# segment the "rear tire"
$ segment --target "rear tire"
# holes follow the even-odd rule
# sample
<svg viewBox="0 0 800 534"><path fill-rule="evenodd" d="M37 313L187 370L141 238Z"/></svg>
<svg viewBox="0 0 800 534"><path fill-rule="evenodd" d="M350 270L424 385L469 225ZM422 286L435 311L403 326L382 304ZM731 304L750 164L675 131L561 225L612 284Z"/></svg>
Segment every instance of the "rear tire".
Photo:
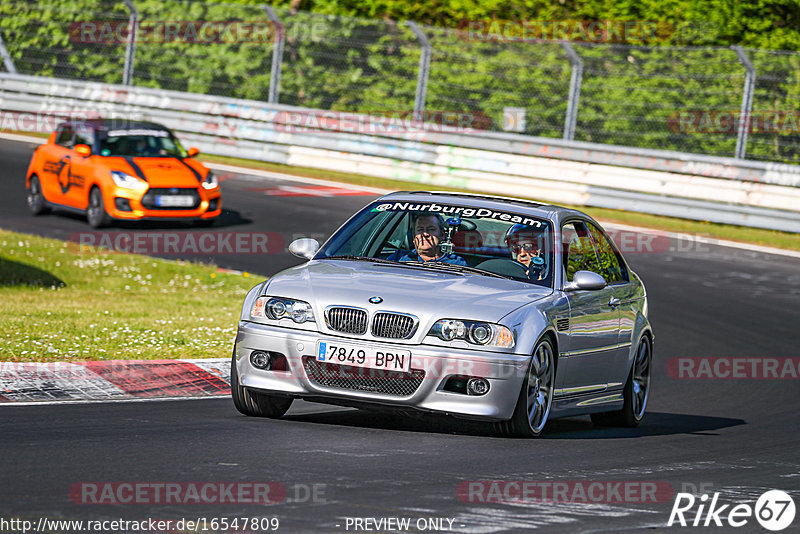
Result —
<svg viewBox="0 0 800 534"><path fill-rule="evenodd" d="M495 424L497 429L504 435L531 438L540 437L546 425L551 407L554 389L556 361L552 343L549 337L543 337L537 344L530 361L513 416L510 420Z"/></svg>
<svg viewBox="0 0 800 534"><path fill-rule="evenodd" d="M103 196L99 186L95 186L90 190L89 201L89 205L86 212L89 225L94 228L98 228L109 225L110 219L105 209Z"/></svg>
<svg viewBox="0 0 800 534"><path fill-rule="evenodd" d="M638 426L644 417L649 391L652 361L652 346L649 339L645 334L639 342L633 364L623 391L624 406L620 411L596 413L591 414L591 419L594 424L599 426L634 427Z"/></svg>
<svg viewBox="0 0 800 534"><path fill-rule="evenodd" d="M283 416L292 404L293 399L273 396L253 391L240 385L236 363L235 353L231 361L231 390L233 403L238 411L246 416L260 417L279 418Z"/></svg>
<svg viewBox="0 0 800 534"><path fill-rule="evenodd" d="M31 213L35 216L41 215L49 212L49 208L41 190L41 185L37 176L31 176L27 190L27 203Z"/></svg>

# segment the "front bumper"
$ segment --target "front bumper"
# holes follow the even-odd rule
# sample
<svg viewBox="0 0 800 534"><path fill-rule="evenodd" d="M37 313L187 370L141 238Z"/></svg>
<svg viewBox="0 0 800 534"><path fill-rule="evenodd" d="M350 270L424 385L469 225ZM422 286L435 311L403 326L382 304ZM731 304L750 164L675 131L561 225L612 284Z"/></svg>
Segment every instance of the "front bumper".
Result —
<svg viewBox="0 0 800 534"><path fill-rule="evenodd" d="M197 206L190 209L156 209L146 206L143 201L148 192L144 192L115 187L110 194L104 196L106 211L112 218L126 220L159 219L177 220L182 219L213 219L221 214L221 196L219 188L215 190L206 190L202 188L197 188L197 196L199 200ZM118 200L125 200L129 209L119 209Z"/></svg>
<svg viewBox="0 0 800 534"><path fill-rule="evenodd" d="M304 365L304 358L314 360L318 340L341 340L348 343L381 346L388 350L401 345L371 340L356 340L319 333L240 321L234 352L240 384L251 389L319 401L329 400L334 403L370 404L437 412L470 418L499 421L512 418L530 357L520 355L421 345L402 345L403 349L410 349L412 354L412 370L423 370L425 374L418 387L409 394L391 394L328 386L310 377ZM456 375L476 376L486 378L491 386L487 394L479 396L447 391L443 389L447 379ZM250 362L250 354L256 350L276 352L286 356L287 371L267 371L255 368ZM354 369L346 366L345 372Z"/></svg>

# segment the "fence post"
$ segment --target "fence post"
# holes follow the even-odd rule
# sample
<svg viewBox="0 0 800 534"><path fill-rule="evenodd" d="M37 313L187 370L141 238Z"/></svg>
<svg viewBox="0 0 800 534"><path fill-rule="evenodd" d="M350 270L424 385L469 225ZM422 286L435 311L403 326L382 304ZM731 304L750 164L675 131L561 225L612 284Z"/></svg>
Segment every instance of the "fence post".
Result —
<svg viewBox="0 0 800 534"><path fill-rule="evenodd" d="M280 82L285 36L285 29L273 7L265 4L263 8L274 27L275 31L274 45L273 49L268 99L268 103L275 104L279 103Z"/></svg>
<svg viewBox="0 0 800 534"><path fill-rule="evenodd" d="M131 85L134 64L136 41L136 37L138 30L138 12L132 0L123 0L129 11L129 29L125 55L123 78L123 85Z"/></svg>
<svg viewBox="0 0 800 534"><path fill-rule="evenodd" d="M418 40L422 48L419 65L414 107L414 120L420 121L423 120L423 115L426 103L426 97L432 49L431 44L424 33L416 22L407 20L404 24L409 27Z"/></svg>
<svg viewBox="0 0 800 534"><path fill-rule="evenodd" d="M2 56L3 62L7 71L12 74L17 74L17 71L12 59L6 47L1 32L0 35L0 56Z"/></svg>
<svg viewBox="0 0 800 534"><path fill-rule="evenodd" d="M742 47L738 45L733 45L732 48L735 52L740 62L745 69L746 73L741 107L739 120L735 153L735 158L740 159L745 159L748 136L748 131L751 125L752 106L756 75L755 69L746 53Z"/></svg>
<svg viewBox="0 0 800 534"><path fill-rule="evenodd" d="M563 139L570 140L574 139L582 80L583 62L569 42L560 43L572 65L567 109L565 119Z"/></svg>

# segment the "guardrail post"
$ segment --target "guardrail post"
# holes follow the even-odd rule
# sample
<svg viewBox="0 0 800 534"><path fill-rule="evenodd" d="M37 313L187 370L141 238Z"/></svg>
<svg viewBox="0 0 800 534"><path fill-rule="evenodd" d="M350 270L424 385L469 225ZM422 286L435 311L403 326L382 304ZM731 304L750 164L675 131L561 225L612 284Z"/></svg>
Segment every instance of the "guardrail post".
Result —
<svg viewBox="0 0 800 534"><path fill-rule="evenodd" d="M2 56L3 62L7 71L12 74L17 74L17 71L12 59L6 47L3 39L0 33L0 56Z"/></svg>
<svg viewBox="0 0 800 534"><path fill-rule="evenodd" d="M569 42L562 42L561 45L565 52L569 60L572 67L567 108L565 119L563 139L572 141L574 137L578 111L579 100L582 82L583 62Z"/></svg>
<svg viewBox="0 0 800 534"><path fill-rule="evenodd" d="M271 68L269 92L268 95L268 103L275 104L279 103L280 82L285 36L285 29L273 7L265 4L263 8L275 29L275 34Z"/></svg>
<svg viewBox="0 0 800 534"><path fill-rule="evenodd" d="M422 121L426 102L427 85L432 51L432 47L427 37L416 22L406 20L405 25L409 27L418 40L422 48L421 53L418 72L414 108L414 120Z"/></svg>
<svg viewBox="0 0 800 534"><path fill-rule="evenodd" d="M740 159L745 159L748 136L748 132L751 125L752 105L756 76L756 72L749 58L743 48L738 45L733 45L732 48L735 52L740 62L745 69L746 73L741 107L739 120L735 153L735 158Z"/></svg>
<svg viewBox="0 0 800 534"><path fill-rule="evenodd" d="M138 12L132 0L123 0L129 11L128 37L126 47L123 77L123 85L131 85L134 63L136 41L136 37L138 30Z"/></svg>

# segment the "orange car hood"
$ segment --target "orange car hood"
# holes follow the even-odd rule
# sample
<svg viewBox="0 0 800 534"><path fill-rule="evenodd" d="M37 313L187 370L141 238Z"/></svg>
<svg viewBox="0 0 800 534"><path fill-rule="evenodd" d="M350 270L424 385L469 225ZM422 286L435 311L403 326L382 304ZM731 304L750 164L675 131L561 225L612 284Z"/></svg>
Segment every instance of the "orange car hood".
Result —
<svg viewBox="0 0 800 534"><path fill-rule="evenodd" d="M151 187L197 187L207 171L194 161L168 157L107 157L104 162L111 170L119 170L135 176L143 175Z"/></svg>

